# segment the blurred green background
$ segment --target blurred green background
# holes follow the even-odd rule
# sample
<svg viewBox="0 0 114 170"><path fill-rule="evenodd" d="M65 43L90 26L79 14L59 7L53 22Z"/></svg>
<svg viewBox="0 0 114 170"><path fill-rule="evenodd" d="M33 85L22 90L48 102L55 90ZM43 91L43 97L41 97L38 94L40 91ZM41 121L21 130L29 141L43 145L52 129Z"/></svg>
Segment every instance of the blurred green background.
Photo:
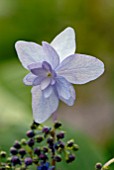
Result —
<svg viewBox="0 0 114 170"><path fill-rule="evenodd" d="M22 40L33 41L39 43L43 40L50 42L58 33L68 26L70 26L74 28L76 32L77 52L88 54L95 56L102 60L105 64L106 69L105 74L96 81L83 85L76 85L77 99L73 107L68 107L62 103L60 106L58 112L58 119L62 120L68 132L66 137L70 138L75 137L77 142L80 146L80 150L77 154L77 160L73 165L59 164L61 170L67 169L90 170L94 169L95 163L100 161L104 162L114 156L114 109L113 105L114 97L114 22L114 0L37 0L0 0L0 143L1 149L7 150L12 144L15 139L20 139L25 136L25 133L32 121L31 99L30 88L23 85L22 80L27 72L21 65L17 57L15 50L14 45L17 40Z"/></svg>

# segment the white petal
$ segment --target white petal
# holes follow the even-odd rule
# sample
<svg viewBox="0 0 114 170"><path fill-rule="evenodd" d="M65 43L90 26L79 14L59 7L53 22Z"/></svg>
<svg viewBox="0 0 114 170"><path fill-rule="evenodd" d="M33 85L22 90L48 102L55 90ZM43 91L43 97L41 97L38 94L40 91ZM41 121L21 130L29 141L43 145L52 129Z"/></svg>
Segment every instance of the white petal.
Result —
<svg viewBox="0 0 114 170"><path fill-rule="evenodd" d="M48 98L51 94L53 91L53 87L51 85L49 86L45 89L42 91L45 98Z"/></svg>
<svg viewBox="0 0 114 170"><path fill-rule="evenodd" d="M74 54L74 53L76 49L75 37L75 33L73 29L74 28L69 27L64 30L64 31L57 35L51 43L52 47L56 50L60 57L60 61L61 61L70 55Z"/></svg>
<svg viewBox="0 0 114 170"><path fill-rule="evenodd" d="M33 63L36 62L41 62L45 60L45 55L42 47L39 45L35 43L31 42L21 41L17 41L15 45L16 50L19 58L23 66L27 69L28 69L27 67L28 65Z"/></svg>
<svg viewBox="0 0 114 170"><path fill-rule="evenodd" d="M70 91L70 87L71 85L65 78L61 77L57 77L56 80L56 85L55 83L57 91L57 92L60 98L60 96L61 96L66 99L69 99L71 96Z"/></svg>
<svg viewBox="0 0 114 170"><path fill-rule="evenodd" d="M57 53L53 47L49 44L46 42L42 42L43 48L44 51L46 55L46 59L48 59L45 61L48 61L50 65L51 65L53 69L57 67L59 64L59 57Z"/></svg>
<svg viewBox="0 0 114 170"><path fill-rule="evenodd" d="M48 77L44 79L41 83L41 90L43 90L48 87L51 82L51 79Z"/></svg>
<svg viewBox="0 0 114 170"><path fill-rule="evenodd" d="M73 106L74 105L74 101L76 101L71 97L67 100L61 97L60 98L61 102L62 101L69 106Z"/></svg>
<svg viewBox="0 0 114 170"><path fill-rule="evenodd" d="M28 74L24 77L23 81L25 85L33 85L33 83L35 79L37 76L33 75L35 74L30 73Z"/></svg>
<svg viewBox="0 0 114 170"><path fill-rule="evenodd" d="M59 101L57 97L54 92L54 90L48 98L45 98L39 86L36 86L32 88L32 101L33 115L35 122L40 123L42 123L48 119L51 115L52 114L56 111L59 103Z"/></svg>
<svg viewBox="0 0 114 170"><path fill-rule="evenodd" d="M67 98L63 98L65 97L61 95L59 96L60 100L67 104L68 106L72 106L73 105L76 98L76 95L74 87L71 85L69 87L70 94L70 98L66 99Z"/></svg>
<svg viewBox="0 0 114 170"><path fill-rule="evenodd" d="M70 83L77 84L84 84L97 78L101 75L103 74L104 70L104 66L103 62L96 58L88 55L80 54L76 54L68 57L61 63L59 67L58 67L56 72L60 75L66 78Z"/></svg>

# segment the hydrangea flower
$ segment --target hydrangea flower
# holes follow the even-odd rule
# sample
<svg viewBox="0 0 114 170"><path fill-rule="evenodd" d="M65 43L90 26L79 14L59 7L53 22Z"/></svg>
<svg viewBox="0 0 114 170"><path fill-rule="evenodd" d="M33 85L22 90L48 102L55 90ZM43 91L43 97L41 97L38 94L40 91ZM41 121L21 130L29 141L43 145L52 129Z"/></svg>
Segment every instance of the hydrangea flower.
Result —
<svg viewBox="0 0 114 170"><path fill-rule="evenodd" d="M15 45L18 56L22 64L26 69L30 71L30 73L26 75L23 81L27 85L33 86L31 91L32 93L32 100L33 116L36 123L41 123L47 120L57 109L59 104L59 99L65 103L69 106L73 105L76 98L75 90L72 84L84 84L97 78L104 72L104 63L95 57L83 54L75 54L76 47L75 38L75 33L72 27L67 27L64 31L57 35L54 39L50 44L46 42L42 41L42 46L37 44L33 42L19 41Z"/></svg>

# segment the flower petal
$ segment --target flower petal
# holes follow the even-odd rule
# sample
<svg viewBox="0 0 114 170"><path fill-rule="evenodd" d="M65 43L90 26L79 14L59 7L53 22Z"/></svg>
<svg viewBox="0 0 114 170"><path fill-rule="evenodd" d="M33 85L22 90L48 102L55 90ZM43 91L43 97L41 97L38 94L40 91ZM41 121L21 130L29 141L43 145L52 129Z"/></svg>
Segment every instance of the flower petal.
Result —
<svg viewBox="0 0 114 170"><path fill-rule="evenodd" d="M46 42L42 42L43 48L46 55L46 61L48 61L52 67L53 69L57 67L59 64L59 57L57 53L53 47L51 47L51 45Z"/></svg>
<svg viewBox="0 0 114 170"><path fill-rule="evenodd" d="M72 86L65 78L61 77L57 77L56 80L56 85L55 83L56 88L59 98L62 97L64 99L68 100L71 96L71 86Z"/></svg>
<svg viewBox="0 0 114 170"><path fill-rule="evenodd" d="M41 90L43 90L47 88L50 84L51 82L51 78L48 77L44 79L41 83Z"/></svg>
<svg viewBox="0 0 114 170"><path fill-rule="evenodd" d="M23 81L25 85L33 85L33 83L35 79L37 76L33 75L35 74L30 73L28 74L24 77Z"/></svg>
<svg viewBox="0 0 114 170"><path fill-rule="evenodd" d="M75 50L76 50L75 37L75 33L73 29L74 28L69 27L64 30L64 31L57 35L51 43L51 45L57 52L59 54L60 60L61 61L70 55L74 54Z"/></svg>
<svg viewBox="0 0 114 170"><path fill-rule="evenodd" d="M33 82L33 86L40 85L41 83L45 78L46 77L39 76L35 78Z"/></svg>
<svg viewBox="0 0 114 170"><path fill-rule="evenodd" d="M21 41L17 41L15 45L16 50L19 58L23 66L27 69L29 68L27 66L32 63L36 62L40 62L45 61L45 54L42 47L39 45L35 43L31 42Z"/></svg>
<svg viewBox="0 0 114 170"><path fill-rule="evenodd" d="M74 87L71 85L70 88L71 97L68 99L66 99L61 96L60 95L60 100L67 104L68 106L72 106L73 105L76 98L76 95Z"/></svg>
<svg viewBox="0 0 114 170"><path fill-rule="evenodd" d="M51 85L49 86L42 91L45 98L48 98L51 94L53 91L53 87Z"/></svg>
<svg viewBox="0 0 114 170"><path fill-rule="evenodd" d="M104 66L103 62L96 58L88 55L80 54L75 54L66 58L60 65L57 69L56 72L60 75L64 77L68 81L71 83L76 84L84 84L97 78L102 74L103 74L104 70Z"/></svg>
<svg viewBox="0 0 114 170"><path fill-rule="evenodd" d="M54 90L48 98L45 98L40 88L40 86L34 86L32 89L32 101L33 115L35 122L40 123L42 123L48 119L51 115L52 114L56 111L59 103L59 101L57 97L54 92Z"/></svg>

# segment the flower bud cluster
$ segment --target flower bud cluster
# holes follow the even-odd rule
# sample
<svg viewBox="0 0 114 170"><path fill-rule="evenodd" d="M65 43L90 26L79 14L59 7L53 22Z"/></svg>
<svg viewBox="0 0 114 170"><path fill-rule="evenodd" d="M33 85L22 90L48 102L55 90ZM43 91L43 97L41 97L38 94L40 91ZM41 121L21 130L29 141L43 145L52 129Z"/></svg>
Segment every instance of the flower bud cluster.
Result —
<svg viewBox="0 0 114 170"><path fill-rule="evenodd" d="M79 148L77 144L75 144L73 139L69 140L70 141L65 142L65 137L66 133L65 132L61 130L62 123L60 122L54 122L53 126L52 127L44 126L40 124L33 122L32 126L31 124L31 129L26 132L26 137L25 139L21 139L21 141L15 141L13 145L10 149L10 156L8 157L6 153L3 151L0 152L0 160L2 160L0 163L0 170L15 169L23 170L28 169L29 166L32 170L32 166L36 166L36 170L44 170L42 169L49 170L55 170L56 163L58 163L64 160L63 158L65 158L66 163L69 163L75 160L75 156L74 152L78 150ZM61 155L65 154L64 155L64 156Z"/></svg>

